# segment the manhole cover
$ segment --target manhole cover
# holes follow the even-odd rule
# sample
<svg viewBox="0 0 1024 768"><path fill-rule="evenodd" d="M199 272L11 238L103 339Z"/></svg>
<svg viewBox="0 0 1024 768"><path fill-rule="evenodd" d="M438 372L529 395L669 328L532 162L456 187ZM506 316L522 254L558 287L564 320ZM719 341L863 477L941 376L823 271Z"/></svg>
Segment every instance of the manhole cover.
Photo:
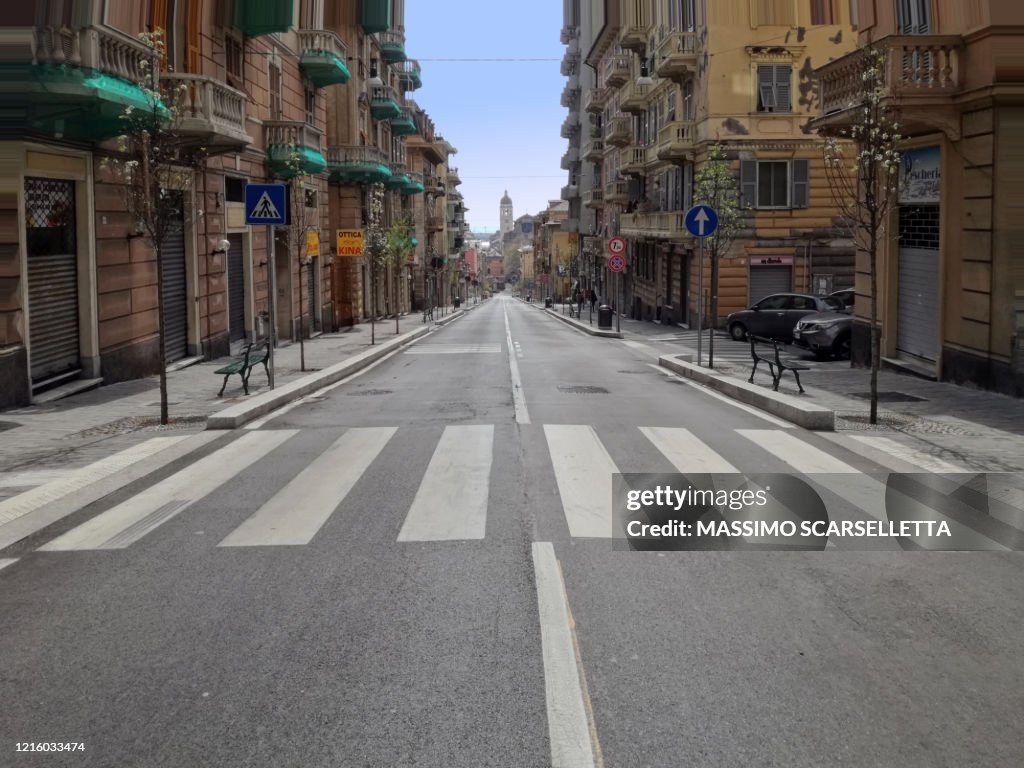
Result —
<svg viewBox="0 0 1024 768"><path fill-rule="evenodd" d="M602 387L585 385L561 385L557 387L559 391L574 394L608 394L608 390Z"/></svg>
<svg viewBox="0 0 1024 768"><path fill-rule="evenodd" d="M15 428L21 426L21 424L16 422L6 422L0 421L0 431L10 430Z"/></svg>
<svg viewBox="0 0 1024 768"><path fill-rule="evenodd" d="M915 396L905 393L893 391L882 391L878 393L878 402L928 402L925 398ZM850 396L866 400L870 400L871 396L870 393L850 393Z"/></svg>
<svg viewBox="0 0 1024 768"><path fill-rule="evenodd" d="M620 370L616 373L625 374L644 374L653 373L653 371L648 371L624 370Z"/></svg>
<svg viewBox="0 0 1024 768"><path fill-rule="evenodd" d="M369 389L365 390L361 390L347 393L348 396L374 396L391 394L393 391L380 389Z"/></svg>

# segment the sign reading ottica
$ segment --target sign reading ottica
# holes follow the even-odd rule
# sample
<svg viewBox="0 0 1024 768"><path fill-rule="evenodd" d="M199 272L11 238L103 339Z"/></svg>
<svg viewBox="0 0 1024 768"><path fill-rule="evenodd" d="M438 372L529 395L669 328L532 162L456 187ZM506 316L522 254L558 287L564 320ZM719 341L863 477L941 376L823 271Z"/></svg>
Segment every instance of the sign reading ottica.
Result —
<svg viewBox="0 0 1024 768"><path fill-rule="evenodd" d="M360 229L337 229L336 234L337 256L362 256L364 249L364 232Z"/></svg>
<svg viewBox="0 0 1024 768"><path fill-rule="evenodd" d="M938 146L919 148L901 152L901 162L899 200L900 204L936 204L940 202L941 173L941 152Z"/></svg>

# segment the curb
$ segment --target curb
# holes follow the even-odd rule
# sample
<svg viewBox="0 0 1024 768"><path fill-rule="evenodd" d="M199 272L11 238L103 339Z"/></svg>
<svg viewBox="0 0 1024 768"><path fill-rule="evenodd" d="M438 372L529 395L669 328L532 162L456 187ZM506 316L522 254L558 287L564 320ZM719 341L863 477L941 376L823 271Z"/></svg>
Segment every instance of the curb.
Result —
<svg viewBox="0 0 1024 768"><path fill-rule="evenodd" d="M822 431L835 431L835 411L826 407L805 402L794 396L775 392L730 376L713 373L675 355L659 356L659 365L692 380L705 385L738 401L758 408L809 430Z"/></svg>
<svg viewBox="0 0 1024 768"><path fill-rule="evenodd" d="M622 339L624 337L621 332L597 329L559 314L551 309L546 308L542 308L544 312L564 322L581 331L593 336Z"/></svg>
<svg viewBox="0 0 1024 768"><path fill-rule="evenodd" d="M397 349L430 332L432 327L424 326L364 351L320 371L285 384L275 389L262 393L243 403L233 405L208 417L206 426L207 430L235 429L296 399L342 379L364 368ZM435 324L444 325L462 316L463 312L459 311Z"/></svg>

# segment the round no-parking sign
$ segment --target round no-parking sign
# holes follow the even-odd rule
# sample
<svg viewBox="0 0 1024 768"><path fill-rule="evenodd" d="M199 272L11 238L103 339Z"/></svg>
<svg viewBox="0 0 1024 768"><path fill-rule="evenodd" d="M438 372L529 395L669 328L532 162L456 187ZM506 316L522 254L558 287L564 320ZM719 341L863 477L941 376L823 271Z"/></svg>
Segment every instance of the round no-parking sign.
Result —
<svg viewBox="0 0 1024 768"><path fill-rule="evenodd" d="M623 271L626 265L625 260L622 256L616 255L609 258L608 265L610 270L617 273Z"/></svg>

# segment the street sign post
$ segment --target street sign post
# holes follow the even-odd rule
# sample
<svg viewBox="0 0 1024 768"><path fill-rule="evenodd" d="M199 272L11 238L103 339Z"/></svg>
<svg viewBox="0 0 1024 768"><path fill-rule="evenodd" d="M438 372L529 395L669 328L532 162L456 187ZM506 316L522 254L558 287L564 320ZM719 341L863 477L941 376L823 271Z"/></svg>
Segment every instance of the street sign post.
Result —
<svg viewBox="0 0 1024 768"><path fill-rule="evenodd" d="M268 383L271 390L275 388L275 377L274 352L276 345L276 278L274 226L287 225L290 221L286 187L282 184L247 184L245 188L245 224L250 225L267 225L266 243L268 267L268 303L269 325Z"/></svg>
<svg viewBox="0 0 1024 768"><path fill-rule="evenodd" d="M718 215L714 208L703 204L699 204L692 207L685 215L684 222L689 233L699 241L699 257L698 302L697 324L698 336L697 342L698 366L702 365L702 324L704 307L703 284L704 258L704 239L714 234L718 227Z"/></svg>

